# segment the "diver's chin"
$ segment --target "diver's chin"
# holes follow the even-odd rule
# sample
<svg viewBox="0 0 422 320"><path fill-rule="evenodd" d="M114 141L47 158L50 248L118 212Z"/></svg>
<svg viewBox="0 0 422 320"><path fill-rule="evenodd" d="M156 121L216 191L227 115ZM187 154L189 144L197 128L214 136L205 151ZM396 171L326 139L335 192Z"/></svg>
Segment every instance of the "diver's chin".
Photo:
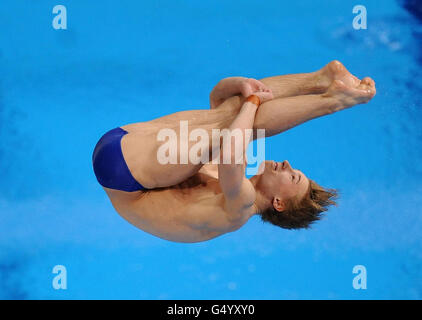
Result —
<svg viewBox="0 0 422 320"><path fill-rule="evenodd" d="M256 175L261 175L265 172L266 166L267 161L262 161L260 164Z"/></svg>

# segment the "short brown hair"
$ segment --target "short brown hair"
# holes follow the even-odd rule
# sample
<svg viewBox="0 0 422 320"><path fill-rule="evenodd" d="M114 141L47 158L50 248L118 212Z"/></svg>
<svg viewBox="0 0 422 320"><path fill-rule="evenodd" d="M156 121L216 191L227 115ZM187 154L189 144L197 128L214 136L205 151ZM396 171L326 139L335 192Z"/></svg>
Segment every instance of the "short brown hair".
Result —
<svg viewBox="0 0 422 320"><path fill-rule="evenodd" d="M334 189L326 189L320 186L313 180L309 179L310 183L308 191L305 195L302 200L299 201L295 198L286 201L286 207L284 211L279 212L272 206L260 213L262 221L271 223L282 228L289 229L309 228L312 223L321 219L322 215L321 213L327 211L329 205L333 205L337 206L337 204L334 200L338 198L338 191Z"/></svg>

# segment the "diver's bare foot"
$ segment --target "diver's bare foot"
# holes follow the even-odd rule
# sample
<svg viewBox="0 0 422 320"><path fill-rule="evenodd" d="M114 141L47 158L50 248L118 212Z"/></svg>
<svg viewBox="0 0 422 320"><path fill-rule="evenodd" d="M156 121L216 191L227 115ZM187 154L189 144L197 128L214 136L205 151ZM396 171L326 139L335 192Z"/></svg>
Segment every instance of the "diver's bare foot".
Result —
<svg viewBox="0 0 422 320"><path fill-rule="evenodd" d="M347 86L353 88L357 87L361 81L356 77L350 73L340 61L334 60L329 63L321 69L316 72L317 78L317 87L321 88L322 90L326 89L331 85L334 80L339 80L343 82Z"/></svg>
<svg viewBox="0 0 422 320"><path fill-rule="evenodd" d="M370 77L366 77L355 86L351 86L347 85L341 80L334 80L329 87L327 91L323 96L335 98L338 102L334 112L342 110L353 106L359 104L367 103L374 97L376 93L375 83Z"/></svg>

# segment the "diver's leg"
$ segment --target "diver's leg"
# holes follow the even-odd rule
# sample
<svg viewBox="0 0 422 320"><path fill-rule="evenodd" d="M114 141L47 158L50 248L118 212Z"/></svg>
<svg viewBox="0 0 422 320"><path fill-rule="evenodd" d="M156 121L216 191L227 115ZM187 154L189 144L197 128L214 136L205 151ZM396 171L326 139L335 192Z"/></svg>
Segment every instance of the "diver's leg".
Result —
<svg viewBox="0 0 422 320"><path fill-rule="evenodd" d="M122 127L130 133L122 138L122 148L125 159L133 176L147 188L166 187L180 183L196 173L206 161L202 157L199 164L181 163L180 159L188 157L187 153L197 141L188 141L180 135L182 122L187 121L188 127L187 136L195 129L202 129L208 135L209 151L208 156L210 160L215 147L212 142L212 130L227 128L235 118L245 98L240 96L235 96L228 99L219 107L212 110L196 110L179 112L149 122L132 124ZM322 94L304 95L271 100L262 104L257 112L254 125L254 129L265 129L267 137L282 132L311 119L331 113L352 105L369 101L375 93L375 84L370 78L366 78L361 82L348 72L335 75L343 79L334 81L326 93ZM177 164L161 164L158 160L158 151L164 142L157 139L159 132L164 129L170 129L175 134L176 142ZM358 95L362 93L352 91L363 88L368 90L366 97L349 97L349 95ZM184 141L186 148L180 148L180 141ZM200 155L204 157L208 154L205 152ZM364 99L360 102L359 98ZM345 98L347 103L343 102Z"/></svg>
<svg viewBox="0 0 422 320"><path fill-rule="evenodd" d="M355 77L350 75L351 79L343 78L343 80L334 80L329 88L324 93L295 96L275 99L262 103L257 112L254 123L254 129L265 129L265 136L268 137L278 134L311 119L341 110L344 108L369 101L376 94L375 83L371 78L365 78L361 81L355 82ZM220 106L215 110L226 110L228 115L236 114L246 98L239 96L235 96L228 99ZM369 90L367 93L360 90ZM255 130L254 138L257 138ZM359 94L363 94L362 98Z"/></svg>
<svg viewBox="0 0 422 320"><path fill-rule="evenodd" d="M271 100L264 103L260 106L257 112L254 123L254 129L265 129L265 136L269 137L280 133L312 119L336 112L353 106L358 104L367 103L376 94L375 83L371 78L366 77L356 86L349 86L339 80L335 80L328 89L326 93L321 94L297 96Z"/></svg>
<svg viewBox="0 0 422 320"><path fill-rule="evenodd" d="M361 81L349 72L341 62L334 60L319 70L314 72L308 73L296 74L277 76L260 79L263 83L271 89L275 98L279 98L303 95L324 93L334 80L341 80L348 86L357 87Z"/></svg>
<svg viewBox="0 0 422 320"><path fill-rule="evenodd" d="M324 77L318 70L317 72L297 74L283 75L276 76L265 78L259 80L272 90L273 95L275 99L292 96L322 93L327 89L329 84L328 77ZM213 89L210 94L210 108L213 109L220 107L226 99L239 95L245 82L246 78L242 77L230 77L221 80Z"/></svg>
<svg viewBox="0 0 422 320"><path fill-rule="evenodd" d="M216 108L215 110L195 110L178 112L148 122L131 124L121 127L129 133L122 138L121 145L124 158L132 175L140 184L149 189L174 186L186 180L198 172L202 165L211 160L218 150L217 145L212 143L213 129L220 129L228 127L238 113ZM190 150L198 141L204 142L205 146L203 152L194 152ZM201 138L197 137L191 142L189 138L191 134L203 134ZM197 164L193 163L192 156L199 155Z"/></svg>
<svg viewBox="0 0 422 320"><path fill-rule="evenodd" d="M196 110L179 112L150 122L124 126L129 133L123 137L121 144L124 157L132 174L138 182L147 188L169 187L181 183L195 174L207 160L211 160L218 146L213 143L213 129L220 129L228 128L237 115L237 109L226 106L212 110ZM329 114L362 103L368 102L375 95L375 83L369 78L364 78L357 87L348 87L341 81L335 80L325 94L305 95L271 100L262 104L257 111L254 125L254 129L264 129L267 137L280 133L309 120ZM198 141L190 141L189 136L195 129L200 129L205 135L201 142L207 141L208 145L204 152L200 152L201 157L198 164L192 163L190 156L192 148ZM171 138L167 138L163 141L159 139L160 135L173 137L173 144L163 154L163 145ZM175 163L163 163L163 157L172 155L174 150ZM237 103L243 103L244 99L237 97Z"/></svg>
<svg viewBox="0 0 422 320"><path fill-rule="evenodd" d="M358 88L363 83L369 86L375 93L375 84L373 80L369 78L365 78L362 82L355 76L350 73L340 62L335 60L331 62L315 73L288 75L259 79L272 90L275 99L268 101L261 105L257 112L254 125L255 130L256 128L266 129L266 136L271 136L282 132L303 122L301 119L311 119L318 116L318 113L309 118L311 109L321 110L317 103L312 102L319 100L318 94L325 94L335 80L340 81L348 88ZM237 95L225 100L217 109L229 110L231 112L235 112L239 110L245 98L239 95ZM302 92L302 95L295 95ZM301 99L293 99L299 97Z"/></svg>
<svg viewBox="0 0 422 320"><path fill-rule="evenodd" d="M341 62L334 60L329 63L318 71L307 73L281 75L259 79L263 83L271 90L275 99L280 98L302 95L315 94L324 93L334 80L342 80L344 83L346 78L348 80L345 85L353 85L355 86L359 84L359 80L348 71ZM210 95L210 100L220 101L216 105L220 105L226 99L239 94L240 90L239 85L239 81L226 81L224 79L215 86ZM242 77L233 77L233 79L240 78Z"/></svg>

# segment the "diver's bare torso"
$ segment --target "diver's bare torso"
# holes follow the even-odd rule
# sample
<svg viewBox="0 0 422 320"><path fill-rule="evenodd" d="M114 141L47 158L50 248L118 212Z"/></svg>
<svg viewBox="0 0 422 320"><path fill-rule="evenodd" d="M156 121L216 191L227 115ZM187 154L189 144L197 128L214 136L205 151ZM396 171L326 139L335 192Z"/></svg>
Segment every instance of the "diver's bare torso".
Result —
<svg viewBox="0 0 422 320"><path fill-rule="evenodd" d="M254 213L252 207L241 215L235 216L224 210L224 197L218 181L218 166L207 164L202 167L197 174L184 182L173 187L135 192L126 192L104 188L117 212L130 223L144 231L164 239L179 242L196 242L205 241L238 229L245 224Z"/></svg>

